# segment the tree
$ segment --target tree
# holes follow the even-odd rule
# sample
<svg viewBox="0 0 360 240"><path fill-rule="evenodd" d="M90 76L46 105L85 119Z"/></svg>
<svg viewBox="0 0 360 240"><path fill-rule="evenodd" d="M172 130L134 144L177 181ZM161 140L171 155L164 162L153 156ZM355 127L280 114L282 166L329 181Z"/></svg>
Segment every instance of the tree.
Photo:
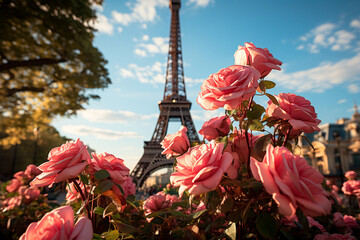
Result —
<svg viewBox="0 0 360 240"><path fill-rule="evenodd" d="M89 89L101 89L107 87L111 82L108 76L108 72L104 65L107 63L97 48L93 46L94 32L92 25L96 19L95 12L91 6L102 4L102 0L65 0L61 1L45 0L0 0L0 134L0 145L7 147L18 143L28 135L36 127L42 124L49 124L55 116L69 116L74 114L92 99L99 99L98 95L87 93Z"/></svg>

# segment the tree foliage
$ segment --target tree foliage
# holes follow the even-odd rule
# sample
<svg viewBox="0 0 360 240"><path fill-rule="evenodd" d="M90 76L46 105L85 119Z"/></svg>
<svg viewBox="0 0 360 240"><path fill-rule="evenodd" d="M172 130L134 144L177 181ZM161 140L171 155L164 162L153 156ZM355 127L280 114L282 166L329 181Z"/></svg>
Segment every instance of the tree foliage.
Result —
<svg viewBox="0 0 360 240"><path fill-rule="evenodd" d="M107 70L104 66L106 62L99 50L93 46L94 30L91 26L97 18L92 7L95 4L102 4L102 0L53 1L49 0L0 0L0 129L0 133L4 133L0 140L0 145L9 146L19 142L38 125L50 123L52 118L58 115L65 116L75 114L77 110L83 109L85 104L91 99L99 99L97 95L88 93L88 89L106 88L110 82Z"/></svg>

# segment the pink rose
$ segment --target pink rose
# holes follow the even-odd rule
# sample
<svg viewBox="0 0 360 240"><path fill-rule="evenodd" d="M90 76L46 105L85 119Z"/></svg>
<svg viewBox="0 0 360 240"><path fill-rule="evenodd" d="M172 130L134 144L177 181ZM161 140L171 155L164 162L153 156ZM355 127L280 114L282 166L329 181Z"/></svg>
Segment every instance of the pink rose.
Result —
<svg viewBox="0 0 360 240"><path fill-rule="evenodd" d="M233 160L233 158L231 154L227 152L223 152L224 145L221 143L216 143L213 139L210 143L199 145L189 149L187 153L177 158L176 170L177 171L171 174L170 179L171 184L177 187L179 186L179 195L182 196L183 192L188 189L190 194L196 195L208 192L216 188L219 184L223 175L229 168Z"/></svg>
<svg viewBox="0 0 360 240"><path fill-rule="evenodd" d="M220 117L215 117L211 119L203 124L202 129L200 129L199 134L203 135L208 141L210 141L219 137L227 136L230 130L230 126L231 122L230 118L227 116L222 116Z"/></svg>
<svg viewBox="0 0 360 240"><path fill-rule="evenodd" d="M319 234L315 235L314 240L355 240L358 238L356 238L349 233L344 235L339 234L335 234L323 233L321 234Z"/></svg>
<svg viewBox="0 0 360 240"><path fill-rule="evenodd" d="M360 228L359 224L358 223L354 217L349 215L345 215L343 218L345 223L348 227L352 229L353 228Z"/></svg>
<svg viewBox="0 0 360 240"><path fill-rule="evenodd" d="M3 211L6 211L12 209L21 205L21 196L16 196L14 197L5 199L3 202L3 206L5 207Z"/></svg>
<svg viewBox="0 0 360 240"><path fill-rule="evenodd" d="M37 168L38 167L32 164L31 164L29 165L28 165L25 171L26 176L31 180L38 175L41 174L41 171Z"/></svg>
<svg viewBox="0 0 360 240"><path fill-rule="evenodd" d="M331 209L331 204L327 197L328 193L322 188L321 184L323 180L323 176L313 168L307 164L306 160L302 157L293 155L286 147L278 147L274 148L272 145L268 145L263 161L260 162L251 157L250 167L255 179L262 182L266 191L271 195L279 207L279 212L287 217L292 217L295 213L298 206L305 213L303 214L310 216L317 216L329 214Z"/></svg>
<svg viewBox="0 0 360 240"><path fill-rule="evenodd" d="M215 110L222 107L227 110L231 110L236 109L240 104L241 106L242 101L250 99L255 93L258 86L258 82L260 75L258 71L251 67L238 65L235 65L222 69L218 72L211 75L205 80L201 86L201 91L198 96L197 101L205 110Z"/></svg>
<svg viewBox="0 0 360 240"><path fill-rule="evenodd" d="M190 143L188 137L186 133L187 132L187 128L185 126L181 126L180 130L174 134L170 134L166 135L164 139L161 143L161 145L164 150L161 154L166 154L166 158L168 159L174 157L174 156L178 156L184 153L189 149L190 145Z"/></svg>
<svg viewBox="0 0 360 240"><path fill-rule="evenodd" d="M233 135L233 139L229 142L225 150L226 152L230 152L233 156L234 160L231 166L228 170L227 172L228 176L232 179L236 179L238 175L238 171L240 167L241 163L245 163L249 161L249 152L246 140L245 133L248 135L249 145L252 154L254 152L254 148L256 141L260 136L255 136L250 133L243 130L239 131L235 128Z"/></svg>
<svg viewBox="0 0 360 240"><path fill-rule="evenodd" d="M144 201L143 205L144 211L145 209L146 214L148 214L159 211L165 208L167 208L171 206L170 201L166 199L166 197L162 194L158 193L158 194L150 196L149 198Z"/></svg>
<svg viewBox="0 0 360 240"><path fill-rule="evenodd" d="M321 121L317 119L317 115L314 108L311 104L311 102L300 96L290 93L281 93L277 96L275 96L280 105L280 107L275 104L270 100L267 107L266 112L267 116L277 119L287 120L292 127L292 129L298 132L299 135L301 130L306 133L310 133L316 131L320 131L318 125ZM292 134L296 136L296 132Z"/></svg>
<svg viewBox="0 0 360 240"><path fill-rule="evenodd" d="M357 173L354 171L348 171L345 173L345 177L350 180L355 180L357 176Z"/></svg>
<svg viewBox="0 0 360 240"><path fill-rule="evenodd" d="M46 186L52 187L53 183L57 183L65 180L77 177L80 173L83 170L90 160L90 157L87 151L87 147L83 143L78 138L76 142L68 142L64 144L59 147L53 148L50 152L48 158L49 161L42 164L37 168L43 172L35 177L33 181L29 184L39 187Z"/></svg>
<svg viewBox="0 0 360 240"><path fill-rule="evenodd" d="M342 188L343 193L347 195L351 195L360 196L360 181L358 180L349 180L345 182L344 181Z"/></svg>
<svg viewBox="0 0 360 240"><path fill-rule="evenodd" d="M25 192L24 190L23 196L26 202L28 203L33 201L37 199L40 195L40 191L37 187L33 186L28 187L30 188L26 188Z"/></svg>
<svg viewBox="0 0 360 240"><path fill-rule="evenodd" d="M130 171L125 165L123 159L117 158L113 155L112 154L104 153L100 154L92 153L92 157L90 164L89 164L91 173L94 173L102 169L107 170L109 173L112 180L116 183L120 185L124 183L125 179L125 177L129 175L129 171Z"/></svg>
<svg viewBox="0 0 360 240"><path fill-rule="evenodd" d="M27 177L27 175L23 172L25 171L20 171L16 173L12 176L15 178L21 180Z"/></svg>
<svg viewBox="0 0 360 240"><path fill-rule="evenodd" d="M131 177L127 177L126 176L125 181L121 186L123 189L125 194L124 196L125 198L130 195L134 195L136 191L136 186Z"/></svg>
<svg viewBox="0 0 360 240"><path fill-rule="evenodd" d="M346 223L345 223L343 215L339 212L335 212L333 215L333 223L335 227L340 228L346 227Z"/></svg>
<svg viewBox="0 0 360 240"><path fill-rule="evenodd" d="M274 58L272 54L269 52L267 48L261 49L263 48L257 48L254 44L245 42L245 47L239 45L237 50L234 55L235 61L235 65L247 65L253 67L260 72L262 78L268 75L272 70L272 69L281 70L280 66L282 65L282 62Z"/></svg>
<svg viewBox="0 0 360 240"><path fill-rule="evenodd" d="M74 214L73 209L69 206L63 206L46 213L40 221L32 223L29 225L26 231L20 238L20 240L45 239L60 240L91 240L93 236L93 231L92 224L90 220L84 217L80 217L76 224L74 224Z"/></svg>
<svg viewBox="0 0 360 240"><path fill-rule="evenodd" d="M10 185L9 183L6 187L6 190L9 192L16 192L18 190L22 183L19 179L15 178L11 180Z"/></svg>

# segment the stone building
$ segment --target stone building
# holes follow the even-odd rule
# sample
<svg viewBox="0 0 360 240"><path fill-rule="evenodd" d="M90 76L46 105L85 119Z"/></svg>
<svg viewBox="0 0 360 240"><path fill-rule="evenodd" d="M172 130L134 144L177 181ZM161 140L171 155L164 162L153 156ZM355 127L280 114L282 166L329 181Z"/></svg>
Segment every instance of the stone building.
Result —
<svg viewBox="0 0 360 240"><path fill-rule="evenodd" d="M336 177L343 176L346 171L353 170L360 170L360 115L355 104L355 111L351 118L351 119L344 118L339 120L335 123L328 123L319 125L321 131L310 134L305 134L305 137L311 142L315 149L315 151L313 150L304 138L299 142L300 148L296 148L296 153L302 155L308 162L312 166L317 169L326 176L331 177Z"/></svg>

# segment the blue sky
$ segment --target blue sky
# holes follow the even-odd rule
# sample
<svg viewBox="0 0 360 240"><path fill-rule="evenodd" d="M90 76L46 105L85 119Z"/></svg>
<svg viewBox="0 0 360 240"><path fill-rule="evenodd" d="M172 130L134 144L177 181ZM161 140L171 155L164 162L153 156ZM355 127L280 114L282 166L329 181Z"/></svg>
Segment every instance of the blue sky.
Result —
<svg viewBox="0 0 360 240"><path fill-rule="evenodd" d="M193 104L191 113L198 132L203 123L212 117L222 115L222 111L205 111L195 102L202 82L211 74L234 63L233 55L239 45L244 45L244 42L253 42L257 47L266 48L278 59L283 62L282 71L274 71L266 78L277 83L276 88L269 91L273 94L292 92L306 98L312 102L322 123L334 122L341 117L352 117L354 101L360 104L360 0L337 1L330 0L274 1L263 0L253 1L227 0L182 0L180 15L184 68L187 97ZM150 140L159 114L158 103L163 97L170 25L170 11L167 0L105 0L103 7L96 7L98 20L94 25L98 30L94 42L108 61L107 65L112 83L108 89L93 91L101 96L101 101L91 101L86 110L80 111L77 116L70 118L57 118L53 123L62 135L75 139L79 138L99 153L107 152L124 159L127 166L132 169L143 154L143 142ZM177 131L180 125L176 123L170 125L169 134ZM266 107L267 98L256 98L256 101Z"/></svg>

